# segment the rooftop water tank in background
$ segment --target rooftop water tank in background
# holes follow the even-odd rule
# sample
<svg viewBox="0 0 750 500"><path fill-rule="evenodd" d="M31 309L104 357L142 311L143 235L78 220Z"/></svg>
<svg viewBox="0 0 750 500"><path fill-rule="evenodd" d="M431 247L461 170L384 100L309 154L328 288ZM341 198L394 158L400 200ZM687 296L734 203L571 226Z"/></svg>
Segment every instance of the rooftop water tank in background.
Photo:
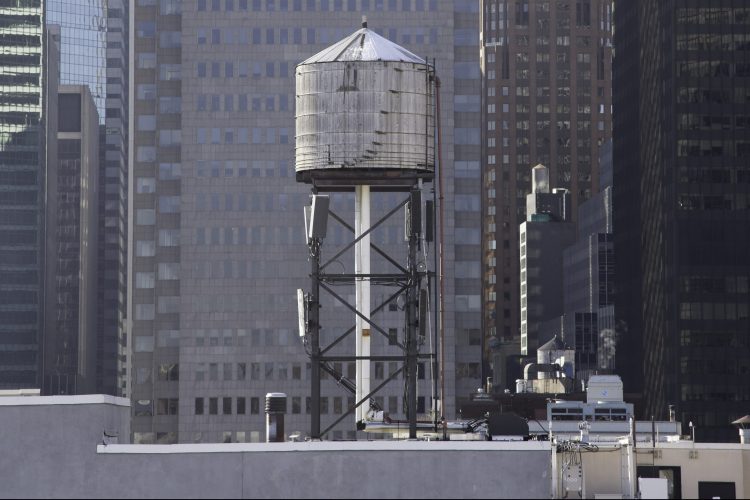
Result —
<svg viewBox="0 0 750 500"><path fill-rule="evenodd" d="M537 164L532 170L532 193L549 193L550 191L549 171L547 167L541 164Z"/></svg>
<svg viewBox="0 0 750 500"><path fill-rule="evenodd" d="M363 24L363 28L337 43L302 62L296 68L296 172L298 181L319 183L328 181L337 184L376 184L392 182L399 179L432 178L434 174L434 69L425 60L371 31Z"/></svg>

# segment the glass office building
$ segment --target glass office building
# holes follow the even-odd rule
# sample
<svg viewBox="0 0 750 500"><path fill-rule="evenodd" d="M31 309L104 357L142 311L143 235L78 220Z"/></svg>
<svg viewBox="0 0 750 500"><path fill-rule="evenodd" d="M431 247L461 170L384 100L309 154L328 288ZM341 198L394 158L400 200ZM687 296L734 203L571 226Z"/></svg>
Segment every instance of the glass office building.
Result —
<svg viewBox="0 0 750 500"><path fill-rule="evenodd" d="M642 417L666 418L671 403L688 432L689 421L695 426L696 438L736 440L736 431L728 424L746 413L750 400L749 309L750 247L750 130L747 119L750 102L750 6L745 2L702 2L679 0L668 2L618 2L615 12L617 58L614 67L615 116L613 145L614 187L613 207L617 286L615 310L618 339L618 368L628 392L643 391Z"/></svg>
<svg viewBox="0 0 750 500"><path fill-rule="evenodd" d="M100 122L99 196L98 293L97 392L116 394L118 343L125 312L125 294L127 180L128 48L128 0L47 0L47 23L59 26L61 37L61 84L87 85L95 102Z"/></svg>
<svg viewBox="0 0 750 500"><path fill-rule="evenodd" d="M44 4L42 0L20 0L6 3L0 9L3 35L0 39L0 388L40 388L39 375L43 318L44 232L45 169L48 159L54 162L54 148L46 149L47 125L56 126L54 111L56 107L56 36L49 36L49 48L44 30ZM48 116L48 109L52 109L52 116Z"/></svg>

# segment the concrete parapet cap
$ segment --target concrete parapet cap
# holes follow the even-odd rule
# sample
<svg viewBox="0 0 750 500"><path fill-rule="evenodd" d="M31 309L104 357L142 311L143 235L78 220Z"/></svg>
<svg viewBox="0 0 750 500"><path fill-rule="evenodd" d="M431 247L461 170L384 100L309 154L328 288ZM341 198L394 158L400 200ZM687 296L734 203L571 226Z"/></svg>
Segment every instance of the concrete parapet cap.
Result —
<svg viewBox="0 0 750 500"><path fill-rule="evenodd" d="M324 452L395 451L471 451L475 452L520 451L550 451L550 443L545 441L508 442L488 441L363 441L341 442L310 442L258 443L221 443L158 445L147 444L139 445L126 445L122 444L102 445L97 446L97 453L104 454L180 454L189 453L194 454L213 453Z"/></svg>
<svg viewBox="0 0 750 500"><path fill-rule="evenodd" d="M90 395L60 396L16 396L0 397L0 406L35 406L58 405L76 405L107 404L117 406L130 407L130 399L101 394L92 394Z"/></svg>

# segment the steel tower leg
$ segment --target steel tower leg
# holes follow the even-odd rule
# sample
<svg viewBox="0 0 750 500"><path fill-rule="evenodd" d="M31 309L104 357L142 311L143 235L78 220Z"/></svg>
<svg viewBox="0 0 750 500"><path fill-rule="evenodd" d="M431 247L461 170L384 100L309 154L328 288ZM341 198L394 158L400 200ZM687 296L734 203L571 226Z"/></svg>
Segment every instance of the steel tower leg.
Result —
<svg viewBox="0 0 750 500"><path fill-rule="evenodd" d="M409 439L416 439L417 435L416 428L417 404L417 367L418 347L417 343L418 311L420 280L417 267L417 254L421 224L420 212L421 208L421 194L419 190L413 189L410 194L408 225L409 225L409 239L408 262L407 269L409 274L406 305L407 391L408 412L407 417L409 424Z"/></svg>
<svg viewBox="0 0 750 500"><path fill-rule="evenodd" d="M320 240L314 238L310 245L311 275L311 289L308 307L308 327L311 343L311 415L311 439L316 440L320 439L320 390L321 386L320 381L321 372L320 361L320 307L319 300L320 284L319 280L320 266Z"/></svg>

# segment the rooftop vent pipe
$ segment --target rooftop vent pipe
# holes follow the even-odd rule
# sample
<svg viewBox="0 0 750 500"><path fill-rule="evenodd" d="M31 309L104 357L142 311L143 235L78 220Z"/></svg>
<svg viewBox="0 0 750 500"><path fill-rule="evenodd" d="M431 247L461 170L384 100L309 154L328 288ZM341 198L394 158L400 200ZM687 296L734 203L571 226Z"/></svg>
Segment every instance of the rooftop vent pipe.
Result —
<svg viewBox="0 0 750 500"><path fill-rule="evenodd" d="M266 415L266 442L285 442L284 423L284 416L287 410L287 395L284 393L267 393L265 409Z"/></svg>

